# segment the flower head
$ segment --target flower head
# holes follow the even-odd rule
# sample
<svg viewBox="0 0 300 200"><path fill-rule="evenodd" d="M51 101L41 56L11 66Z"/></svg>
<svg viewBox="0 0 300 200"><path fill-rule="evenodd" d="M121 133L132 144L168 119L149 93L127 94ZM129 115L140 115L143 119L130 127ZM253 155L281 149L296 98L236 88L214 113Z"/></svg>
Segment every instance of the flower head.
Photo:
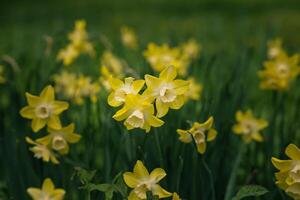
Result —
<svg viewBox="0 0 300 200"><path fill-rule="evenodd" d="M126 26L122 26L124 27L121 27L121 39L124 46L131 49L136 49L138 45L137 41L137 37L133 29L130 28Z"/></svg>
<svg viewBox="0 0 300 200"><path fill-rule="evenodd" d="M237 111L236 115L237 125L236 123L233 127L233 131L235 134L242 135L244 141L247 143L252 142L250 141L254 140L258 142L262 142L263 140L263 138L261 134L260 135L260 131L268 126L268 122L263 119L258 119L254 117L251 110L249 110L243 113L242 111Z"/></svg>
<svg viewBox="0 0 300 200"><path fill-rule="evenodd" d="M28 119L32 119L32 121L31 126L34 132L36 132L43 128L46 125L53 128L59 128L61 127L61 123L59 118L59 114L60 114L65 110L66 110L69 106L67 102L60 101L56 101L53 87L49 85L49 86L45 87L39 96L35 96L28 93L26 93L27 103L28 101L28 106L22 108L20 112L21 116Z"/></svg>
<svg viewBox="0 0 300 200"><path fill-rule="evenodd" d="M123 175L124 180L127 186L133 189L130 193L128 200L146 200L146 193L150 191L154 196L158 196L159 199L169 197L173 194L169 192L164 189L158 184L160 180L164 178L166 175L165 171L163 169L159 168L154 169L150 174L146 168L141 161L138 160L135 165L133 171L134 172L125 172Z"/></svg>
<svg viewBox="0 0 300 200"><path fill-rule="evenodd" d="M130 130L136 128L140 128L146 130L146 132L149 132L152 126L154 127L158 127L163 125L164 123L163 121L154 116L154 106L151 101L147 96L138 94L134 95L135 94L128 94L125 98L125 102L123 108L116 112L116 113L113 117L116 121L121 121L125 120L124 124L128 130Z"/></svg>
<svg viewBox="0 0 300 200"><path fill-rule="evenodd" d="M291 197L296 200L300 198L300 152L299 148L295 145L291 144L286 148L285 153L290 159L288 160L281 160L274 157L272 157L272 162L275 168L279 170L279 172L275 173L276 181L277 186L283 190Z"/></svg>
<svg viewBox="0 0 300 200"><path fill-rule="evenodd" d="M120 76L123 72L123 64L121 60L110 51L109 52L108 50L104 52L101 58L101 64L107 68L110 73Z"/></svg>
<svg viewBox="0 0 300 200"><path fill-rule="evenodd" d="M177 70L180 75L186 75L187 71L187 68L189 64L189 61L187 56L183 55L179 48L172 48L168 46L170 45L164 44L160 46L159 46L153 43L150 43L147 48L148 49L144 51L144 56L155 71L160 72L165 69L166 66L174 66Z"/></svg>
<svg viewBox="0 0 300 200"><path fill-rule="evenodd" d="M298 76L300 72L300 68L298 65L299 60L299 56L295 55L290 57L284 53L279 55L272 60L266 61L264 64L264 70L260 71L259 72L258 74L261 79L260 89L277 90L281 91L283 90L287 90L289 86L289 83Z"/></svg>
<svg viewBox="0 0 300 200"><path fill-rule="evenodd" d="M125 99L128 94L134 94L134 95L138 94L144 85L145 81L143 80L134 80L134 78L130 77L126 77L128 78L125 78L124 82L119 79L115 78L111 78L109 82L112 89L112 91L108 97L108 103L110 106L117 107L121 105L125 102Z"/></svg>
<svg viewBox="0 0 300 200"><path fill-rule="evenodd" d="M197 147L197 149L200 154L204 154L206 150L206 143L211 141L215 139L217 134L217 132L216 130L212 128L213 124L213 117L210 117L208 120L203 123L195 122L193 123L192 127L188 130L177 129L177 133L180 135L179 140L185 143L189 143L193 141L194 140Z"/></svg>
<svg viewBox="0 0 300 200"><path fill-rule="evenodd" d="M189 40L181 45L181 47L183 54L191 59L195 59L199 57L200 56L201 48L200 44L194 39L189 39Z"/></svg>
<svg viewBox="0 0 300 200"><path fill-rule="evenodd" d="M59 162L56 157L54 153L48 146L43 144L36 141L34 141L28 137L26 137L26 142L34 146L30 148L30 152L31 150L34 154L34 157L41 159L45 162L49 162L50 161L55 164L58 164Z"/></svg>
<svg viewBox="0 0 300 200"><path fill-rule="evenodd" d="M145 79L147 87L146 92L145 90L145 95L151 98L155 99L157 114L158 117L162 117L167 114L169 108L174 109L178 109L182 107L185 101L184 94L188 91L189 87L189 82L184 80L176 79L177 73L175 67L166 67L160 74L158 78L150 75L145 75Z"/></svg>
<svg viewBox="0 0 300 200"><path fill-rule="evenodd" d="M189 77L187 81L189 82L189 89L184 93L185 99L199 100L200 99L203 88L202 84L196 82L196 81L193 77Z"/></svg>
<svg viewBox="0 0 300 200"><path fill-rule="evenodd" d="M33 200L64 200L65 190L58 188L59 189L55 189L55 187L51 179L50 178L46 178L44 181L41 189L39 188L33 188L31 187L27 189L27 192Z"/></svg>
<svg viewBox="0 0 300 200"><path fill-rule="evenodd" d="M73 123L65 127L63 127L59 129L55 129L48 127L48 132L50 133L46 136L39 139L37 139L37 142L45 145L50 147L54 150L59 152L61 154L67 154L69 151L69 147L68 143L76 143L80 140L81 136L75 133L74 132L75 126Z"/></svg>

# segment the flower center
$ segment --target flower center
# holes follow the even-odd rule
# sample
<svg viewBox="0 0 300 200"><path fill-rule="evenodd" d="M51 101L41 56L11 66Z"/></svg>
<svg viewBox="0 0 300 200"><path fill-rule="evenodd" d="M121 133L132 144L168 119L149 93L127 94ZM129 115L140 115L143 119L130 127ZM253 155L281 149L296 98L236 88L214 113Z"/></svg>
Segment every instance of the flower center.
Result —
<svg viewBox="0 0 300 200"><path fill-rule="evenodd" d="M275 66L277 67L277 71L280 76L287 76L289 72L289 66L285 63L279 63Z"/></svg>
<svg viewBox="0 0 300 200"><path fill-rule="evenodd" d="M53 149L58 151L64 149L66 147L67 143L65 139L61 136L59 135L57 135L53 137L52 143L52 147Z"/></svg>
<svg viewBox="0 0 300 200"><path fill-rule="evenodd" d="M141 128L143 127L145 122L144 115L141 111L137 110L135 111L126 119L125 123L130 125L131 126L135 128Z"/></svg>
<svg viewBox="0 0 300 200"><path fill-rule="evenodd" d="M300 164L298 161L290 172L287 178L287 183L290 185L296 183L300 183Z"/></svg>
<svg viewBox="0 0 300 200"><path fill-rule="evenodd" d="M50 117L52 110L50 105L44 104L39 105L38 108L37 106L35 110L36 116L42 119L45 119Z"/></svg>
<svg viewBox="0 0 300 200"><path fill-rule="evenodd" d="M206 137L205 134L205 130L201 129L197 129L196 131L192 132L192 134L196 143L196 144L200 144L204 142L205 142Z"/></svg>
<svg viewBox="0 0 300 200"><path fill-rule="evenodd" d="M176 94L174 92L173 88L170 88L172 87L166 85L166 86L161 87L160 92L159 90L160 100L161 98L162 102L167 103L173 102L176 98Z"/></svg>

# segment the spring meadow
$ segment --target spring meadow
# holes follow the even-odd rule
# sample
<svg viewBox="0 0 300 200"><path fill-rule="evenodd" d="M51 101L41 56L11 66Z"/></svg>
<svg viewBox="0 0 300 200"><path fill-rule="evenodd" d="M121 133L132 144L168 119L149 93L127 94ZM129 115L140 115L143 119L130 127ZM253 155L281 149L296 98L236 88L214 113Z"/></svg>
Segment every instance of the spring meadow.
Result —
<svg viewBox="0 0 300 200"><path fill-rule="evenodd" d="M200 0L122 0L72 0L13 0L9 1L3 0L0 8L0 200L159 200L300 200L300 2L296 0Z"/></svg>

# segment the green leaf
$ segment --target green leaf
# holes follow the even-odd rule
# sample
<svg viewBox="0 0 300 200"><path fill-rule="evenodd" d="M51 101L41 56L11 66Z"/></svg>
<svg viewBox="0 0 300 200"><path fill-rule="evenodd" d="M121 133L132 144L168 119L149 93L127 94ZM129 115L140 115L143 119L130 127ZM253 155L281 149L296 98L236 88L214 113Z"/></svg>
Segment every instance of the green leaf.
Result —
<svg viewBox="0 0 300 200"><path fill-rule="evenodd" d="M80 167L76 167L76 169L75 167L76 173L80 180L82 184L86 184L91 182L94 177L96 173L96 170L93 170L89 171Z"/></svg>
<svg viewBox="0 0 300 200"><path fill-rule="evenodd" d="M113 184L89 184L89 191L91 191L95 190L100 191L105 193L105 199L107 200L111 200L113 196L113 194L116 190L115 185Z"/></svg>
<svg viewBox="0 0 300 200"><path fill-rule="evenodd" d="M239 200L244 198L247 197L255 196L255 197L263 195L267 193L268 191L267 189L261 186L257 185L245 185L247 186L243 186L238 192L235 196L235 197L232 198L232 200Z"/></svg>

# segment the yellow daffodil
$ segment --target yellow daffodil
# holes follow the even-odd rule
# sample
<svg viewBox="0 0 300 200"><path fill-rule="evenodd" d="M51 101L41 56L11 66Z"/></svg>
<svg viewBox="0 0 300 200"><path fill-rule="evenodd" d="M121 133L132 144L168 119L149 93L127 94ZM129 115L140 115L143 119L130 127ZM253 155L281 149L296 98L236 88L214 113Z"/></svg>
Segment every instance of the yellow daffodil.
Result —
<svg viewBox="0 0 300 200"><path fill-rule="evenodd" d="M146 193L151 191L154 196L158 196L159 199L164 198L166 198L172 196L172 193L169 192L164 189L158 184L160 180L164 178L166 176L166 172L163 169L159 168L154 169L150 174L146 168L141 161L138 160L135 165L133 171L134 172L125 172L123 175L124 180L127 186L133 189L130 193L128 200L146 200Z"/></svg>
<svg viewBox="0 0 300 200"><path fill-rule="evenodd" d="M237 111L236 116L237 123L233 127L233 132L238 135L242 135L244 142L248 143L254 140L258 142L262 142L263 141L263 137L260 133L261 130L266 128L268 126L268 122L263 119L258 119L254 117L251 110L247 111L243 113L242 111Z"/></svg>
<svg viewBox="0 0 300 200"><path fill-rule="evenodd" d="M181 49L182 49L184 55L185 55L191 59L195 59L199 57L200 55L201 47L199 43L194 39L189 39L189 40L181 45Z"/></svg>
<svg viewBox="0 0 300 200"><path fill-rule="evenodd" d="M174 191L172 198L172 200L181 200L181 199L177 193L175 192Z"/></svg>
<svg viewBox="0 0 300 200"><path fill-rule="evenodd" d="M68 143L76 143L80 140L81 136L75 133L74 132L75 126L73 123L65 127L63 127L59 129L55 129L48 127L48 132L50 133L46 136L39 139L37 139L37 142L45 145L49 145L53 150L57 151L61 154L67 154L69 151L69 147Z"/></svg>
<svg viewBox="0 0 300 200"><path fill-rule="evenodd" d="M50 161L55 164L58 164L59 162L56 157L54 153L48 146L40 143L36 141L34 141L28 137L26 137L26 142L34 146L30 148L30 152L31 150L34 154L34 157L41 159L45 162L49 162Z"/></svg>
<svg viewBox="0 0 300 200"><path fill-rule="evenodd" d="M290 81L294 80L299 74L300 72L300 68L298 65L299 60L299 56L295 55L290 57L284 53L279 55L272 60L266 61L264 64L264 70L260 71L258 74L261 79L261 83L260 85L261 89L275 90L279 90L279 91L288 89Z"/></svg>
<svg viewBox="0 0 300 200"><path fill-rule="evenodd" d="M145 90L145 95L151 98L156 99L155 101L157 112L157 117L162 117L167 114L169 108L174 109L178 109L182 107L185 101L184 94L188 91L189 87L189 82L184 80L176 79L177 73L175 67L166 67L160 74L158 78L150 75L145 75L145 79L147 87L146 92Z"/></svg>
<svg viewBox="0 0 300 200"><path fill-rule="evenodd" d="M138 94L134 95L132 94L128 94L125 98L125 103L122 109L118 111L117 112L113 117L116 121L121 121L125 120L124 124L128 130L130 130L136 128L140 128L146 130L146 132L149 132L152 126L154 127L158 127L163 126L164 122L158 118L154 116L154 105L152 104L152 100L150 99L146 96Z"/></svg>
<svg viewBox="0 0 300 200"><path fill-rule="evenodd" d="M29 119L33 119L32 120L31 126L34 132L36 132L43 128L46 124L47 125L52 128L56 128L58 129L61 127L61 123L59 118L59 114L60 114L65 110L66 110L69 106L67 102L60 101L56 101L53 87L49 85L49 86L45 87L41 93L40 92L40 96L35 96L28 93L26 93L26 95L27 101L29 105L21 109L20 113L22 117Z"/></svg>
<svg viewBox="0 0 300 200"><path fill-rule="evenodd" d="M201 154L204 154L206 150L206 143L212 141L216 138L217 132L216 130L212 128L214 119L212 118L214 117L210 117L208 120L203 123L194 122L191 128L188 130L177 129L177 133L180 135L179 140L185 143L189 143L193 141L194 140L197 147L197 151Z"/></svg>
<svg viewBox="0 0 300 200"><path fill-rule="evenodd" d="M130 28L126 26L122 26L124 27L121 27L121 39L124 46L131 49L136 49L138 45L137 41L137 37L133 29Z"/></svg>
<svg viewBox="0 0 300 200"><path fill-rule="evenodd" d="M64 65L67 66L73 63L76 58L82 53L85 53L93 57L95 53L94 48L92 44L88 39L88 35L86 31L86 22L83 20L77 20L75 23L75 30L68 35L68 39L70 40L70 43L64 48L59 51L57 58L58 61L62 60Z"/></svg>
<svg viewBox="0 0 300 200"><path fill-rule="evenodd" d="M0 84L2 84L6 82L6 78L4 76L4 66L0 65Z"/></svg>
<svg viewBox="0 0 300 200"><path fill-rule="evenodd" d="M279 172L275 173L276 181L276 185L283 190L291 197L296 200L300 200L300 150L296 145L292 144L291 144L286 148L285 153L290 159L288 160L281 160L274 157L272 157L272 162L275 168L279 170Z"/></svg>
<svg viewBox="0 0 300 200"><path fill-rule="evenodd" d="M110 79L115 76L109 71L107 67L103 66L100 67L100 72L101 74L99 78L99 81L104 88L108 91L111 91Z"/></svg>
<svg viewBox="0 0 300 200"><path fill-rule="evenodd" d="M125 99L128 94L134 94L134 95L138 94L144 85L145 81L143 80L134 80L134 78L130 77L126 78L125 78L124 82L119 79L115 78L111 78L110 81L110 85L112 89L112 91L108 97L108 103L110 106L117 107L121 105L125 102Z"/></svg>
<svg viewBox="0 0 300 200"><path fill-rule="evenodd" d="M123 72L123 64L121 60L117 57L110 51L109 52L108 50L104 52L101 58L102 67L103 66L105 66L108 70L111 73L115 75L121 76Z"/></svg>
<svg viewBox="0 0 300 200"><path fill-rule="evenodd" d="M65 190L58 188L59 189L55 189L55 187L51 179L50 178L46 178L44 181L41 189L39 188L35 188L31 187L27 189L27 192L33 200L63 200L65 195Z"/></svg>
<svg viewBox="0 0 300 200"><path fill-rule="evenodd" d="M187 56L183 55L179 48L172 48L168 46L170 45L164 44L161 46L159 46L153 43L150 43L147 48L148 49L144 51L144 56L155 71L160 72L165 69L166 66L174 66L177 70L180 76L181 75L186 75L188 64L189 66L189 61Z"/></svg>
<svg viewBox="0 0 300 200"><path fill-rule="evenodd" d="M189 89L184 93L185 99L199 100L200 99L203 88L202 84L196 82L194 78L193 77L189 77L187 81L189 82Z"/></svg>
<svg viewBox="0 0 300 200"><path fill-rule="evenodd" d="M280 38L276 38L276 39L268 41L268 45L267 43L268 49L268 57L269 59L273 59L280 55L281 54L285 54L284 50L282 48L282 40Z"/></svg>

